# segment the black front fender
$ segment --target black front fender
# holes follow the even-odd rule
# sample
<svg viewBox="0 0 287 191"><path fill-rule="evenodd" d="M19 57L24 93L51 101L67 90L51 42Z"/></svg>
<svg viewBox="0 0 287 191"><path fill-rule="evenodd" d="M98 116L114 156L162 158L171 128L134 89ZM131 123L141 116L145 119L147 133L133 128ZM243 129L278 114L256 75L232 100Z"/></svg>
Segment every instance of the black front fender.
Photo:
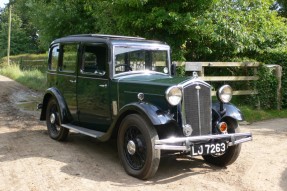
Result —
<svg viewBox="0 0 287 191"><path fill-rule="evenodd" d="M173 117L170 115L165 113L157 107L153 105L146 103L138 102L134 102L136 103L131 103L127 105L120 109L118 114L113 120L113 122L110 127L107 133L98 140L104 141L108 140L112 136L117 136L117 133L121 123L124 118L130 114L134 114L136 113L138 114L151 123L151 125L155 126L159 126L168 124L169 122L174 121Z"/></svg>
<svg viewBox="0 0 287 191"><path fill-rule="evenodd" d="M54 99L57 101L59 108L60 113L61 123L67 123L72 120L72 118L66 103L61 93L57 88L53 87L48 89L47 89L44 96L42 104L42 108L40 118L40 120L46 120L46 112L48 103L50 99Z"/></svg>
<svg viewBox="0 0 287 191"><path fill-rule="evenodd" d="M122 116L124 113L132 111L136 112L150 120L151 123L156 126L159 125L164 125L170 122L170 121L174 121L173 117L172 116L165 113L157 107L153 105L147 103L135 102L137 103L132 103L125 106L121 109L118 116Z"/></svg>
<svg viewBox="0 0 287 191"><path fill-rule="evenodd" d="M229 103L223 105L224 112L220 112L220 104L218 101L217 103L213 103L212 108L214 113L213 116L216 116L220 118L219 121L223 118L228 117L232 118L238 121L243 121L244 119L243 115L239 109L235 106Z"/></svg>

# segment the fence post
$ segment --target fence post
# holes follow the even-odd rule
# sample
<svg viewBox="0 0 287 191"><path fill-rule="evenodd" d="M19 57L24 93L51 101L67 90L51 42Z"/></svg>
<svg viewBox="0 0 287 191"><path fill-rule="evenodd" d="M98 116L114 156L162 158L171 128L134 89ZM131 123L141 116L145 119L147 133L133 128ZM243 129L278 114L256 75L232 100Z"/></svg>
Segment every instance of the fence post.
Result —
<svg viewBox="0 0 287 191"><path fill-rule="evenodd" d="M279 65L266 65L268 68L273 69L273 74L274 74L276 78L278 83L277 90L277 110L281 110L282 108L282 79L281 81L282 75L282 67Z"/></svg>
<svg viewBox="0 0 287 191"><path fill-rule="evenodd" d="M282 74L282 67L278 65L276 65L275 70L275 74L278 81L277 94L277 110L281 110L282 108L282 80L281 82Z"/></svg>

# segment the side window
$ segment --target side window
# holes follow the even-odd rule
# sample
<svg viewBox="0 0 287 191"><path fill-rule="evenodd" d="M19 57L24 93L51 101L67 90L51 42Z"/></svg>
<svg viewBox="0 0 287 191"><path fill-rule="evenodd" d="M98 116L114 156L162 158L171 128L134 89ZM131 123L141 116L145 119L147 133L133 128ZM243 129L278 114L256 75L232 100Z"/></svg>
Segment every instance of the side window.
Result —
<svg viewBox="0 0 287 191"><path fill-rule="evenodd" d="M106 74L107 54L107 48L105 44L85 44L83 50L82 62L81 71L82 73L100 75L98 76L103 76Z"/></svg>
<svg viewBox="0 0 287 191"><path fill-rule="evenodd" d="M77 59L78 45L76 44L65 44L64 46L63 44L62 51L63 55L62 60L62 64L60 68L61 71L66 72L75 72L77 63Z"/></svg>
<svg viewBox="0 0 287 191"><path fill-rule="evenodd" d="M48 69L52 71L56 71L58 63L59 57L59 45L52 47L51 51L50 52L50 59L49 59L50 61L48 67Z"/></svg>

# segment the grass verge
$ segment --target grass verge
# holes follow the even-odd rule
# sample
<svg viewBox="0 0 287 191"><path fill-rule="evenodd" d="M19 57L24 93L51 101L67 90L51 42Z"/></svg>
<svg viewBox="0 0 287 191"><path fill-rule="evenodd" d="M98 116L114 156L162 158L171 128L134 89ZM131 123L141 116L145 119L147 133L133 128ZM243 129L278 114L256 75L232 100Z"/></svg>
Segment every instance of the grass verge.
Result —
<svg viewBox="0 0 287 191"><path fill-rule="evenodd" d="M240 106L239 108L243 114L245 118L245 121L247 121L251 123L253 122L265 120L279 118L287 118L287 110L259 110L251 108L247 106Z"/></svg>
<svg viewBox="0 0 287 191"><path fill-rule="evenodd" d="M24 71L20 69L20 66L15 64L10 64L12 65L5 65L4 67L0 68L0 74L8 77L20 83L29 88L39 91L44 91L46 88L46 75L37 69L24 70Z"/></svg>

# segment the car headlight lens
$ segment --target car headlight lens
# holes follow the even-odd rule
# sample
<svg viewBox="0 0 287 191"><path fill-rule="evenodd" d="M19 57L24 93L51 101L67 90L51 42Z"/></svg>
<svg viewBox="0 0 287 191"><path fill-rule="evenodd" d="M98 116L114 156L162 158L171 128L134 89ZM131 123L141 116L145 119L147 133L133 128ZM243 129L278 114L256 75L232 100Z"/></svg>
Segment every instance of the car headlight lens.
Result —
<svg viewBox="0 0 287 191"><path fill-rule="evenodd" d="M171 104L173 106L178 105L180 102L182 98L182 92L180 88L176 86L171 86L173 87L168 88L166 92L166 98L170 105Z"/></svg>
<svg viewBox="0 0 287 191"><path fill-rule="evenodd" d="M222 88L221 86L217 92L217 96L220 101L224 103L226 103L230 102L231 98L232 100L232 95L233 91L231 87L228 85L223 85Z"/></svg>

